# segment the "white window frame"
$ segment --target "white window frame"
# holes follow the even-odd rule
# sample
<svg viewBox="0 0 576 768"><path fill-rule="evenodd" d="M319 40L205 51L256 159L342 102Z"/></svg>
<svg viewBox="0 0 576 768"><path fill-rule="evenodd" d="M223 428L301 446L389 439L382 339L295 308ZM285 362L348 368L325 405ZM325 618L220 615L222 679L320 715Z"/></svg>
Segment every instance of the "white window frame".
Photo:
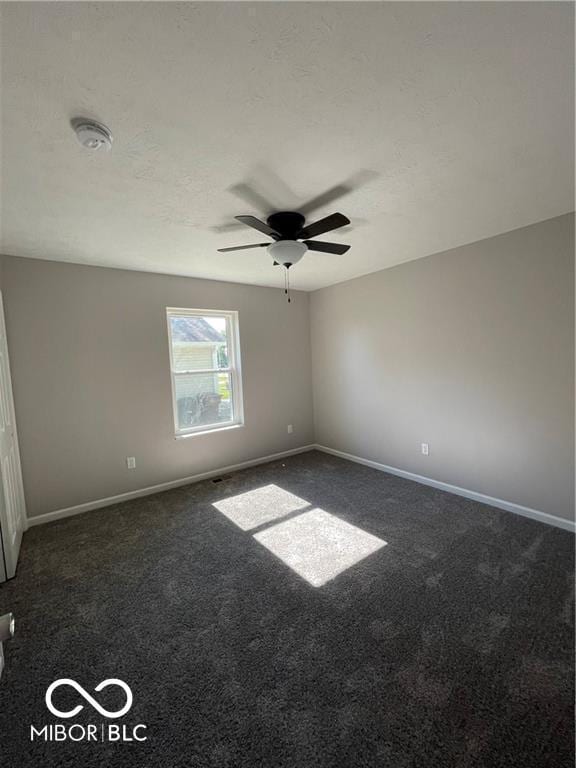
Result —
<svg viewBox="0 0 576 768"><path fill-rule="evenodd" d="M213 310L166 307L166 312L170 368L174 427L176 439L220 431L243 426L244 422L240 349L239 322L238 311L224 310ZM197 316L201 317L212 316L224 317L226 321L227 351L229 364L227 368L218 368L200 369L189 371L174 371L173 348L170 317ZM232 393L232 411L233 419L226 422L219 422L212 424L204 424L183 429L179 427L175 380L177 375L184 375L192 373L229 373Z"/></svg>

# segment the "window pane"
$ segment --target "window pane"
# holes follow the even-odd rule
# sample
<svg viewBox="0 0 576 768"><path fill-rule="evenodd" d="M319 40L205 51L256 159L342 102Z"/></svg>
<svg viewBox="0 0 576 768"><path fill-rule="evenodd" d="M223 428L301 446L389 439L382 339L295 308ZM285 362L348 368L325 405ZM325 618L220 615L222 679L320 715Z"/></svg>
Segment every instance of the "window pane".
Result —
<svg viewBox="0 0 576 768"><path fill-rule="evenodd" d="M229 364L226 318L222 316L178 315L170 318L170 323L172 347L172 355L174 371L188 371L215 368L227 368Z"/></svg>
<svg viewBox="0 0 576 768"><path fill-rule="evenodd" d="M185 429L202 425L211 425L233 421L232 395L231 378L229 373L199 373L197 374L181 374L175 376L175 389L177 408L178 429Z"/></svg>

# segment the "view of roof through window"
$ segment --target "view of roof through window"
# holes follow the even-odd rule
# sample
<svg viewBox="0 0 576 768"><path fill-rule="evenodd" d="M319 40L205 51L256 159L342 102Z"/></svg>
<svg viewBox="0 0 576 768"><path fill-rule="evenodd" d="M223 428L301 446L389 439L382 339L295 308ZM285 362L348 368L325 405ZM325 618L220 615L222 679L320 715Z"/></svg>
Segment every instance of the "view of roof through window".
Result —
<svg viewBox="0 0 576 768"><path fill-rule="evenodd" d="M173 341L190 342L226 342L226 322L224 317L210 316L172 316L170 319L172 337Z"/></svg>

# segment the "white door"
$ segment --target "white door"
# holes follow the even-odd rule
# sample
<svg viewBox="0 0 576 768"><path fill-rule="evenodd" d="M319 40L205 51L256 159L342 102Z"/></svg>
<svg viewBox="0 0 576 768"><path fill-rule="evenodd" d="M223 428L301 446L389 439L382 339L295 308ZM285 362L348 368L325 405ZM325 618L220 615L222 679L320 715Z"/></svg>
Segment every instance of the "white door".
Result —
<svg viewBox="0 0 576 768"><path fill-rule="evenodd" d="M2 297L0 292L0 486L0 524L2 567L0 567L0 580L12 578L15 574L22 535L25 528L25 506L17 435L16 430L13 399Z"/></svg>

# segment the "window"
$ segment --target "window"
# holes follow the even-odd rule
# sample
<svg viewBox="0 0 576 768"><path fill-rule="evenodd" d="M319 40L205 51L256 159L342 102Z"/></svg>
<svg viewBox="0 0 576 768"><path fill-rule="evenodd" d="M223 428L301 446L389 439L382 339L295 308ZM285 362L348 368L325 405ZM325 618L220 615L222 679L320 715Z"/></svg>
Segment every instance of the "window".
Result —
<svg viewBox="0 0 576 768"><path fill-rule="evenodd" d="M177 437L239 425L243 422L238 325L238 313L229 311L196 310L167 308L167 312L175 428Z"/></svg>

